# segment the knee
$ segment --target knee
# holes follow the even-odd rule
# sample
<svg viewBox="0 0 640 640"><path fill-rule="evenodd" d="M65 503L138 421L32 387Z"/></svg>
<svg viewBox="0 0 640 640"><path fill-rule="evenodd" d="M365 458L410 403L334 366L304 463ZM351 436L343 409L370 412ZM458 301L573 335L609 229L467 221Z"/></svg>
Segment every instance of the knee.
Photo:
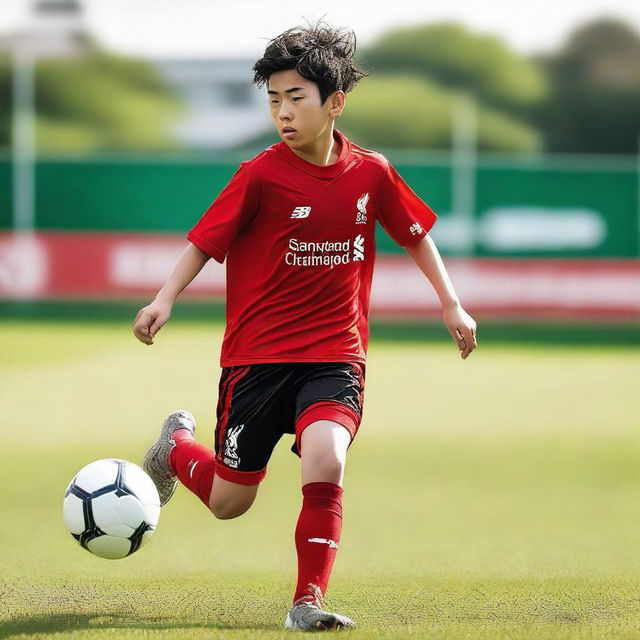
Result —
<svg viewBox="0 0 640 640"><path fill-rule="evenodd" d="M345 464L344 458L331 451L313 454L307 461L307 465L309 469L315 476L319 477L326 478L326 481L333 482L337 477L341 478L344 472Z"/></svg>
<svg viewBox="0 0 640 640"><path fill-rule="evenodd" d="M228 481L216 475L214 479L212 490L209 502L209 508L212 514L218 519L224 520L237 518L245 513L252 505L256 497L259 484L247 486Z"/></svg>
<svg viewBox="0 0 640 640"><path fill-rule="evenodd" d="M237 504L225 502L220 503L214 503L210 505L210 510L214 516L216 518L220 520L228 520L236 518L242 515L248 511L251 505L252 504Z"/></svg>

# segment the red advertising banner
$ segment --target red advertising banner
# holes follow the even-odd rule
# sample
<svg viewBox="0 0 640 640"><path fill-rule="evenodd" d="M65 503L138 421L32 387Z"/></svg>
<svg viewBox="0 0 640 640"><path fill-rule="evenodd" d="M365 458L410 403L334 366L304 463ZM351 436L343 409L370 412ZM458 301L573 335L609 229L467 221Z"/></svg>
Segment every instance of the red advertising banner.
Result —
<svg viewBox="0 0 640 640"><path fill-rule="evenodd" d="M0 299L121 299L128 298L149 299L163 284L187 242L181 235L96 233L46 233L24 234L0 233ZM625 319L640 319L640 263L632 260L530 259L449 259L445 263L457 292L467 309L475 313L496 315L594 317ZM382 315L411 316L440 313L438 300L430 284L407 255L393 256L380 254L377 259L371 301L371 313ZM225 266L211 260L183 294L186 299L222 299L225 291Z"/></svg>

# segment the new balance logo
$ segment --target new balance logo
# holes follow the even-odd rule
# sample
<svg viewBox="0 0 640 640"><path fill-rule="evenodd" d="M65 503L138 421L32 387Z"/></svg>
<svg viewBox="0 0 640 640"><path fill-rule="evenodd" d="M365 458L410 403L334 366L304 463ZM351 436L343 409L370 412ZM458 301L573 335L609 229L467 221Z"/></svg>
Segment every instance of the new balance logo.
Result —
<svg viewBox="0 0 640 640"><path fill-rule="evenodd" d="M419 222L415 222L414 224L409 227L409 229L412 235L417 235L421 233L422 233L423 229Z"/></svg>
<svg viewBox="0 0 640 640"><path fill-rule="evenodd" d="M353 255L353 261L360 261L364 260L364 237L359 234L354 238Z"/></svg>
<svg viewBox="0 0 640 640"><path fill-rule="evenodd" d="M358 212L356 215L356 224L366 224L367 222L366 207L369 200L369 193L364 193L357 202L357 208Z"/></svg>
<svg viewBox="0 0 640 640"><path fill-rule="evenodd" d="M338 549L338 545L334 540L322 538L311 538L307 540L310 542L318 543L322 544L326 544L331 548Z"/></svg>
<svg viewBox="0 0 640 640"><path fill-rule="evenodd" d="M307 206L297 206L293 211L290 217L291 219L298 218L306 218L310 215L311 207Z"/></svg>

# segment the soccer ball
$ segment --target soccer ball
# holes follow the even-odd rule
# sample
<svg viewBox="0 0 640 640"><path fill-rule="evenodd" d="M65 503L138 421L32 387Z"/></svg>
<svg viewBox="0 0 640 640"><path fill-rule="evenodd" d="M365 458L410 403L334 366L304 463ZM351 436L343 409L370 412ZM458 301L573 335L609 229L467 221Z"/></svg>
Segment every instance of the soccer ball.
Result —
<svg viewBox="0 0 640 640"><path fill-rule="evenodd" d="M137 465L121 459L103 459L91 463L80 470L67 487L63 503L63 516L69 532L82 547L101 558L118 559L131 555L147 542L157 526L160 513L160 502L158 492L151 478Z"/></svg>

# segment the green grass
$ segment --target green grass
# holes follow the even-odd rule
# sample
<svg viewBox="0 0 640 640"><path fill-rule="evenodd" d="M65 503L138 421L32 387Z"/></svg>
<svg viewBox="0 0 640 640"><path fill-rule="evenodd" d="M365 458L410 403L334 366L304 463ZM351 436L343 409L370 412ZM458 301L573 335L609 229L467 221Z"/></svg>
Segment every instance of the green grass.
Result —
<svg viewBox="0 0 640 640"><path fill-rule="evenodd" d="M363 426L351 450L346 479L343 538L328 596L329 606L355 618L361 626L348 637L369 640L375 638L519 639L524 638L640 638L640 554L638 394L640 348L483 344L466 362L460 359L454 344L383 341L371 343ZM163 513L154 539L136 555L121 561L103 561L82 550L65 531L61 516L62 493L77 469L95 459L114 456L139 461L166 413L180 406L191 409L199 422L199 439L210 445L215 409L221 325L169 323L151 348L134 341L127 322L73 324L0 322L0 638L290 638L281 628L296 574L292 534L300 503L298 459L288 451L289 436L278 446L254 509L238 520L221 522L208 515L197 499L182 488Z"/></svg>

